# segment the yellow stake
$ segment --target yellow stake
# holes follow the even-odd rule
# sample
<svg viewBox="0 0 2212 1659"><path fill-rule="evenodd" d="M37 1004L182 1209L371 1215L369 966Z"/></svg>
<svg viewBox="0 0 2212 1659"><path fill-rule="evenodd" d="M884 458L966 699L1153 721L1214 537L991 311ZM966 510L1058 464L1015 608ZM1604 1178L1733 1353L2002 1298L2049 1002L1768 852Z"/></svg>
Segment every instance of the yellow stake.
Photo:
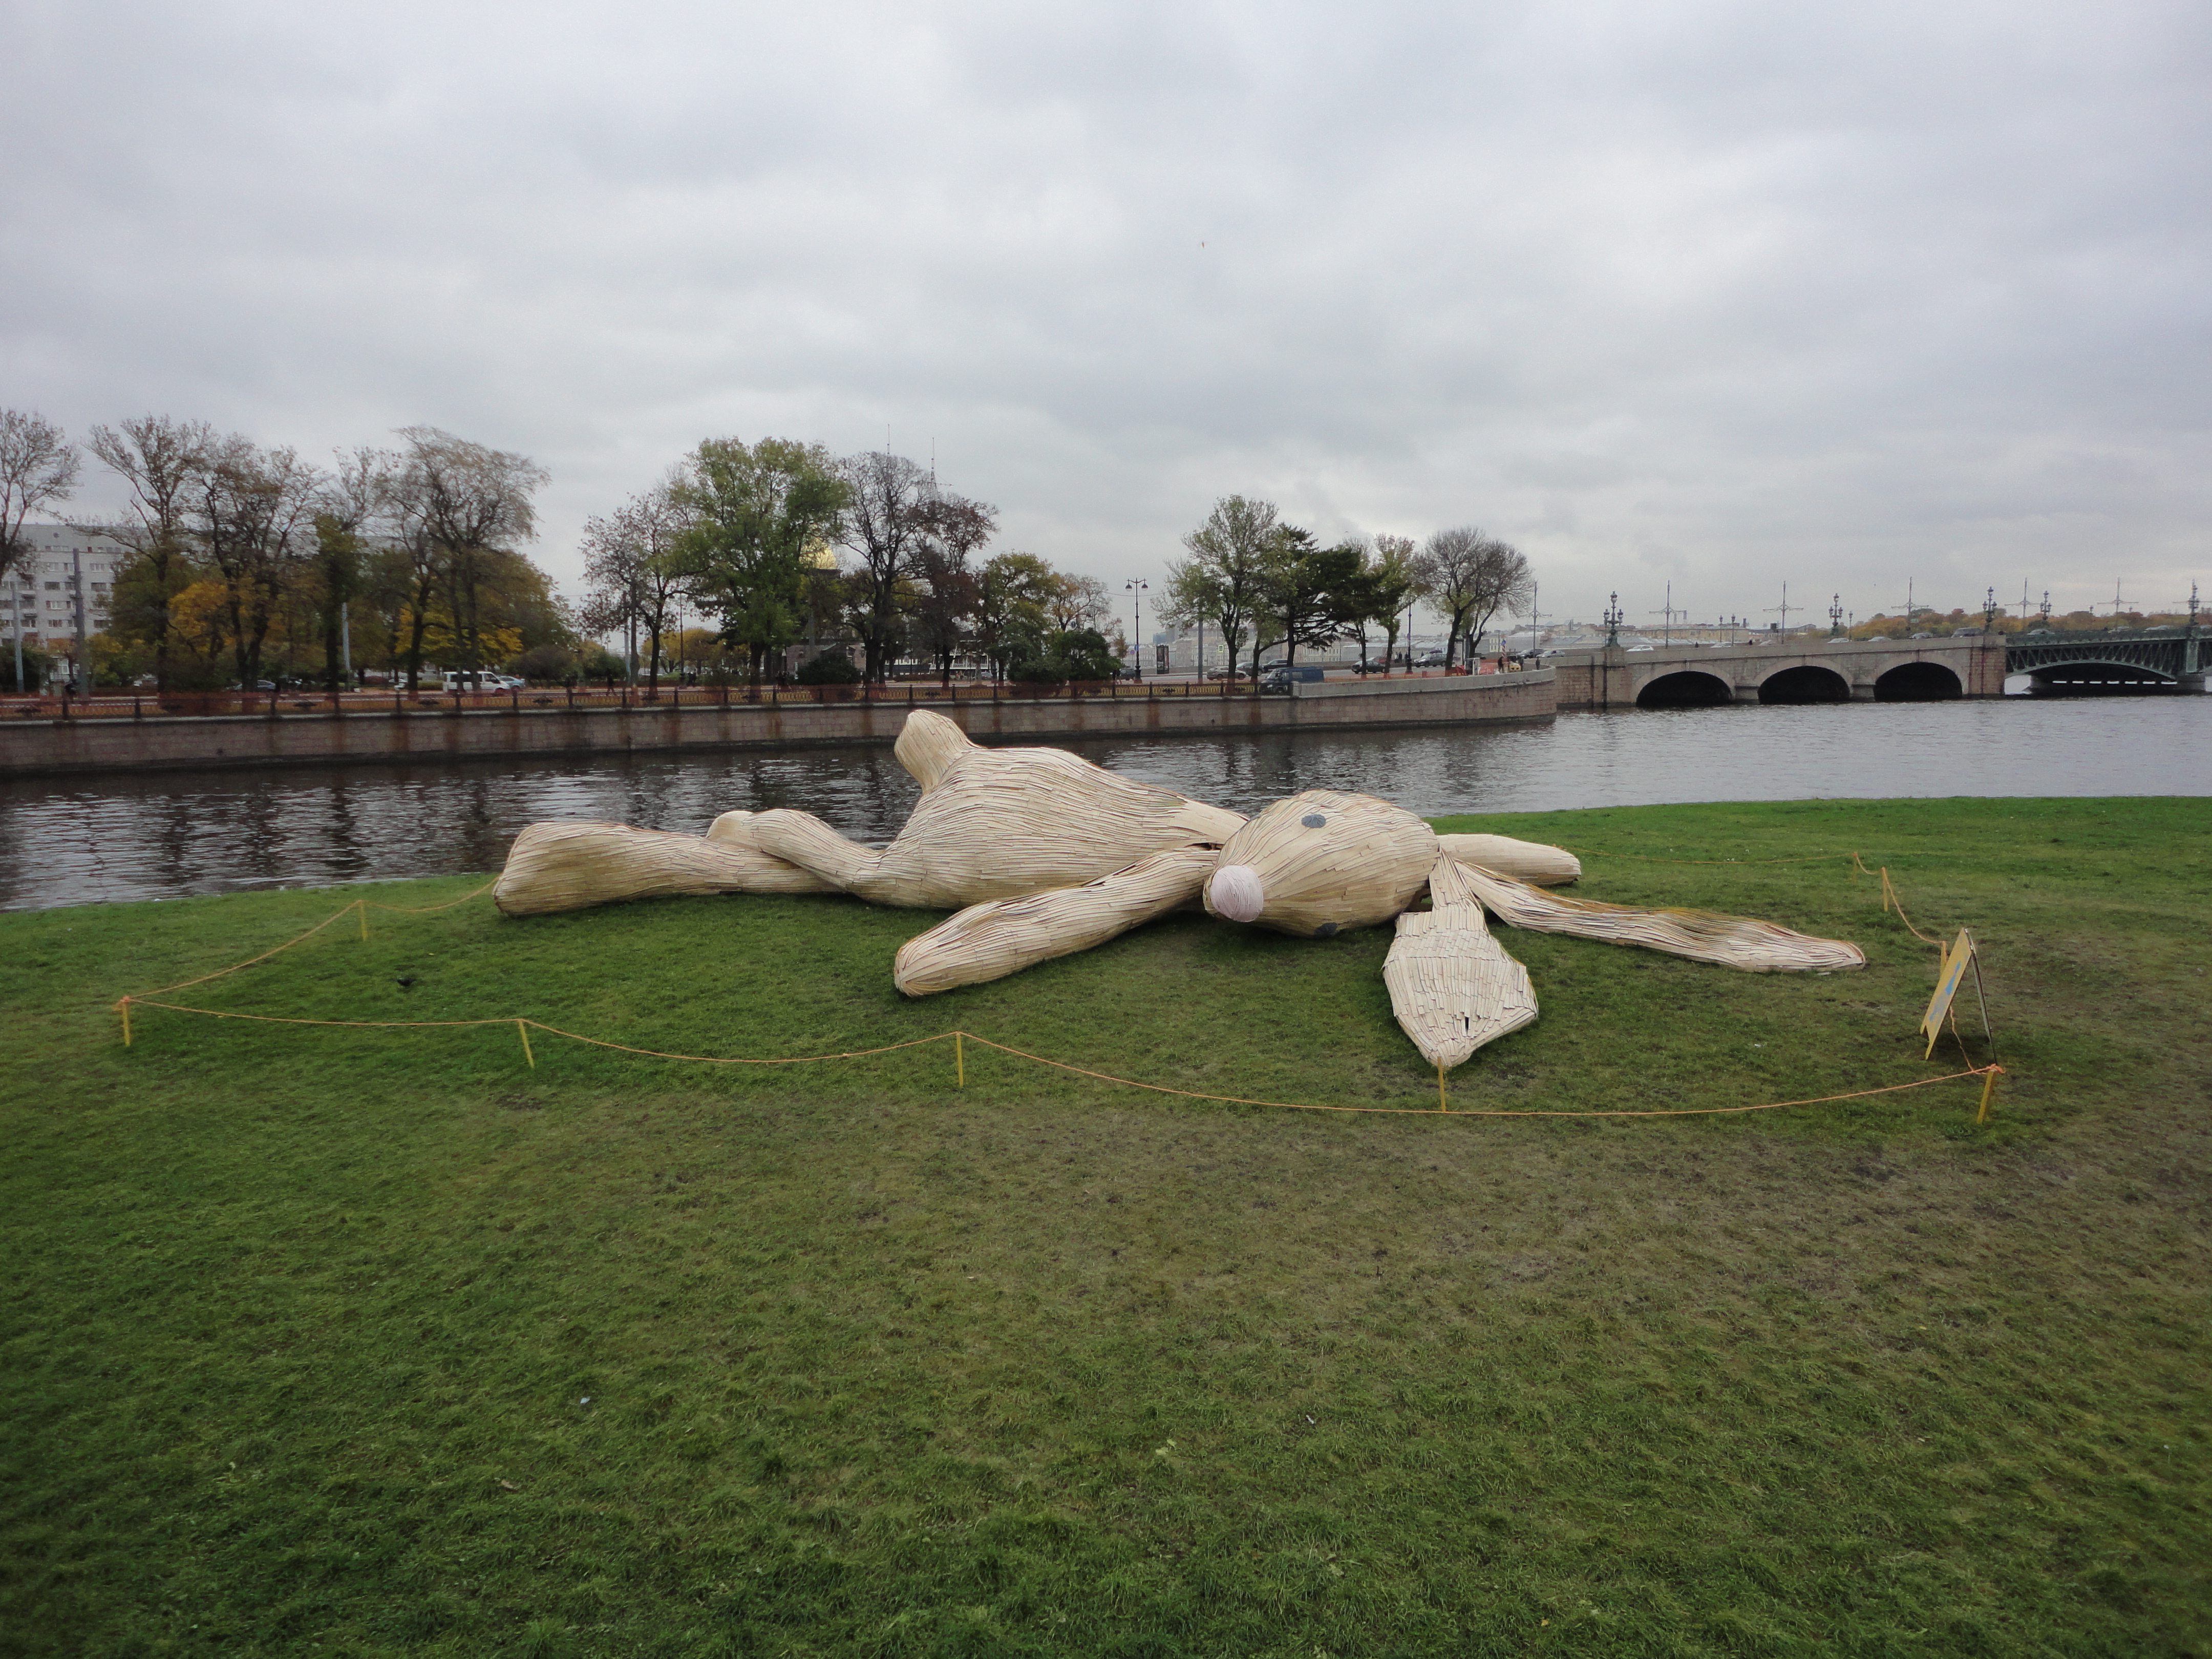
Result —
<svg viewBox="0 0 2212 1659"><path fill-rule="evenodd" d="M1445 1083L1445 1069L1442 1062L1437 1062L1437 1074L1439 1091L1439 1112L1448 1112L1449 1109Z"/></svg>
<svg viewBox="0 0 2212 1659"><path fill-rule="evenodd" d="M121 1016L123 1040L126 1048L131 1045L131 1036L129 1010L131 998L125 996L117 1005Z"/></svg>
<svg viewBox="0 0 2212 1659"><path fill-rule="evenodd" d="M956 1066L958 1087L964 1089L964 1055L962 1033L957 1030L954 1034L956 1048Z"/></svg>
<svg viewBox="0 0 2212 1659"><path fill-rule="evenodd" d="M523 1019L518 1018L515 1022L527 1061L531 1068L534 1070L535 1063L527 1036L526 1024Z"/></svg>
<svg viewBox="0 0 2212 1659"><path fill-rule="evenodd" d="M2002 1070L2001 1066L1993 1064L1986 1069L1984 1087L1981 1096L1976 1120L1977 1124L1985 1123L1988 1120L1996 1079Z"/></svg>

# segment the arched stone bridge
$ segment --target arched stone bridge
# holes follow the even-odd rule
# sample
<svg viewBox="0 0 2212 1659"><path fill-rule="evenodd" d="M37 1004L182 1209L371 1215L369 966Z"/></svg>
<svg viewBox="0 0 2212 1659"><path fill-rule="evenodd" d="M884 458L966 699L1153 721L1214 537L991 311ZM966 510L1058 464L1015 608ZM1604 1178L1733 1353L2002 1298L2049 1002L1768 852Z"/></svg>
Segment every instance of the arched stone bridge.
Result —
<svg viewBox="0 0 2212 1659"><path fill-rule="evenodd" d="M1748 644L1727 646L1673 645L1644 649L1617 647L1567 654L1554 659L1559 708L1680 708L1729 703L1797 703L1859 701L1923 701L2001 696L2008 667L2006 645L1994 635L1911 641L1864 641L1802 638L1772 641L1755 638Z"/></svg>

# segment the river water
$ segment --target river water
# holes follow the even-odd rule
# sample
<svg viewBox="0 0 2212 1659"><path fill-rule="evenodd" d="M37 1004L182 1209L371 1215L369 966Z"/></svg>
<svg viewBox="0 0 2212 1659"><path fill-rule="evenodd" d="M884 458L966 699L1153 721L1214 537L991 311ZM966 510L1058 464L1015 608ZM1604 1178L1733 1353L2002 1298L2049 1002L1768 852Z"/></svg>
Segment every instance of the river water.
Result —
<svg viewBox="0 0 2212 1659"><path fill-rule="evenodd" d="M1550 724L1228 738L1091 739L1066 744L1103 767L1244 812L1307 787L1357 790L1393 799L1424 816L1675 802L1834 798L2212 793L2212 696L1754 707L1563 715ZM859 839L894 836L918 793L886 748L422 765L104 775L0 781L0 908L25 908L497 869L519 829L543 819L603 819L697 833L726 809L800 806Z"/></svg>

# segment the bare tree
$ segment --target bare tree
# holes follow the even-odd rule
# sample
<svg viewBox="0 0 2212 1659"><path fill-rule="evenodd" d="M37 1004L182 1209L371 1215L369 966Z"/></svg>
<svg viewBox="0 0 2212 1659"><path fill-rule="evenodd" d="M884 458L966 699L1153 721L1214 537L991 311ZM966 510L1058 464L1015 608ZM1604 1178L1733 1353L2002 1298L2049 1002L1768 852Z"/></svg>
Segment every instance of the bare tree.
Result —
<svg viewBox="0 0 2212 1659"><path fill-rule="evenodd" d="M193 481L190 524L199 549L222 582L223 604L240 688L252 690L259 678L264 645L283 601L293 568L305 555L324 480L288 448L261 449L240 435L213 443Z"/></svg>
<svg viewBox="0 0 2212 1659"><path fill-rule="evenodd" d="M441 553L431 516L432 503L421 471L393 454L385 512L386 550L372 561L377 601L385 616L389 635L387 655L395 668L404 668L408 693L419 691L421 672L441 575Z"/></svg>
<svg viewBox="0 0 2212 1659"><path fill-rule="evenodd" d="M112 526L108 533L130 549L132 556L117 574L111 614L116 630L153 647L157 693L168 690L171 676L171 605L198 575L189 534L190 508L195 489L216 441L208 423L150 415L121 422L117 428L94 426L88 442L95 457L126 483L131 522Z"/></svg>
<svg viewBox="0 0 2212 1659"><path fill-rule="evenodd" d="M6 576L22 556L24 524L29 514L70 497L77 482L81 459L61 428L33 411L0 408L0 579Z"/></svg>
<svg viewBox="0 0 2212 1659"><path fill-rule="evenodd" d="M869 453L846 458L840 469L852 490L839 533L841 544L860 561L853 577L855 592L853 620L865 643L865 678L872 683L884 682L902 638L902 599L915 571L926 532L925 505L938 495L932 473L907 459L884 453Z"/></svg>
<svg viewBox="0 0 2212 1659"><path fill-rule="evenodd" d="M453 634L461 658L457 666L473 681L483 669L484 588L506 561L520 557L516 544L536 538L532 496L549 479L546 471L524 456L487 447L434 428L411 426L398 432L404 443L397 488L409 498L410 507L435 552Z"/></svg>
<svg viewBox="0 0 2212 1659"><path fill-rule="evenodd" d="M4 580L22 557L25 545L22 530L28 515L71 496L76 482L81 460L61 428L33 411L0 409L0 580ZM12 609L15 686L20 690L24 684L23 639L26 620L21 609Z"/></svg>
<svg viewBox="0 0 2212 1659"><path fill-rule="evenodd" d="M1474 526L1460 526L1433 533L1415 565L1417 592L1449 620L1446 665L1453 664L1461 638L1468 640L1471 654L1487 625L1501 609L1517 614L1528 604L1530 573L1527 558L1510 544L1486 535Z"/></svg>
<svg viewBox="0 0 2212 1659"><path fill-rule="evenodd" d="M941 491L927 497L916 510L920 530L915 562L921 590L915 606L920 640L939 668L941 684L949 685L953 658L968 641L981 600L980 574L969 562L996 532L996 507Z"/></svg>
<svg viewBox="0 0 2212 1659"><path fill-rule="evenodd" d="M1102 579L1091 576L1061 574L1047 609L1054 627L1060 631L1102 630L1116 623L1112 591Z"/></svg>
<svg viewBox="0 0 2212 1659"><path fill-rule="evenodd" d="M678 605L690 594L690 571L679 555L679 542L692 521L692 514L676 500L672 483L665 483L629 501L611 515L587 520L582 540L588 591L582 615L586 629L595 634L626 630L633 647L638 630L648 637L647 675L649 689L657 696L662 642Z"/></svg>
<svg viewBox="0 0 2212 1659"><path fill-rule="evenodd" d="M387 513L392 491L391 458L383 452L360 447L349 453L339 453L337 466L327 481L315 520L316 549L312 559L314 579L313 598L324 648L325 684L334 696L351 667L341 646L347 635L346 618L350 607L363 593L368 576L365 559L372 546L365 533Z"/></svg>

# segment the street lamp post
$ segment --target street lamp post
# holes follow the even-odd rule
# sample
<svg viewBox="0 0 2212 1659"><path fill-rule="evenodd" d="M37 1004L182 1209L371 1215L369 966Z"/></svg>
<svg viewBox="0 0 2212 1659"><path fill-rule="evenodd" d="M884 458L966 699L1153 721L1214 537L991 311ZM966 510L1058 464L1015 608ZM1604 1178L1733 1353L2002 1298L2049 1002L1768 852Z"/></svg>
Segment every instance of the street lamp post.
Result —
<svg viewBox="0 0 2212 1659"><path fill-rule="evenodd" d="M1619 647L1618 628L1624 617L1618 603L1618 593L1616 590L1611 594L1608 606L1602 617L1608 629L1606 643L1607 649Z"/></svg>
<svg viewBox="0 0 2212 1659"><path fill-rule="evenodd" d="M1844 612L1840 605L1840 594L1832 594L1832 605L1829 610L1832 625L1832 639L1843 637L1842 618Z"/></svg>
<svg viewBox="0 0 2212 1659"><path fill-rule="evenodd" d="M1134 609L1134 632L1133 635L1133 655L1135 665L1134 678L1144 678L1144 647L1142 633L1141 613L1143 594L1148 588L1148 583L1140 580L1133 580L1125 583L1125 589L1132 594Z"/></svg>
<svg viewBox="0 0 2212 1659"><path fill-rule="evenodd" d="M73 651L70 677L80 696L88 697L91 687L91 669L88 649L87 611L82 561L82 545L79 544L72 548L72 589L74 612Z"/></svg>

